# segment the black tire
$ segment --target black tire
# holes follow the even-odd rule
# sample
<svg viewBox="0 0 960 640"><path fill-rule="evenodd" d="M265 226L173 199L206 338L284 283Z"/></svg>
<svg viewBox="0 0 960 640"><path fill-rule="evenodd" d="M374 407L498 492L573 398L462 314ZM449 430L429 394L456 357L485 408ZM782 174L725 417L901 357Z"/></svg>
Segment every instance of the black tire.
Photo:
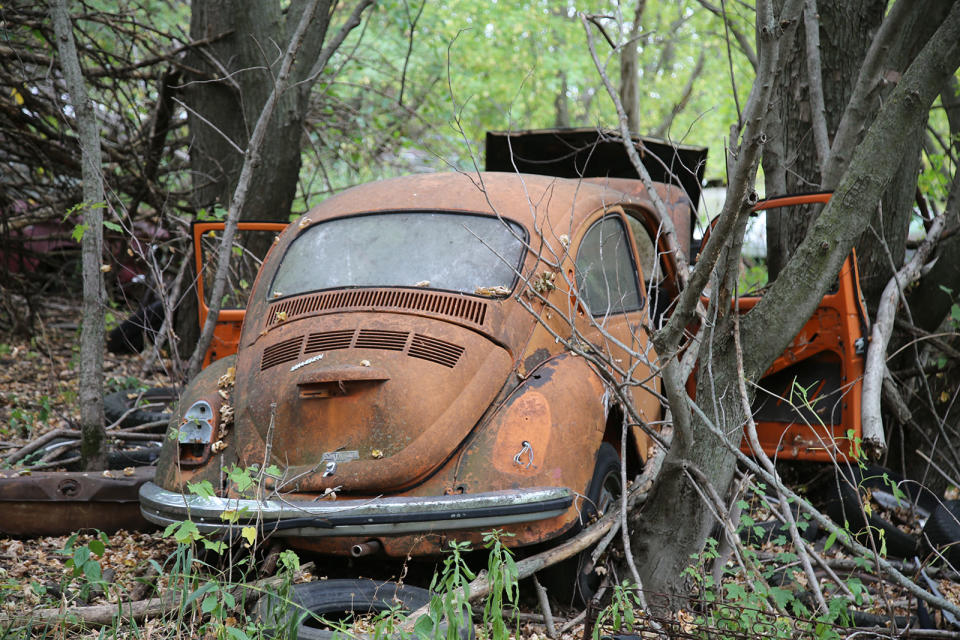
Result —
<svg viewBox="0 0 960 640"><path fill-rule="evenodd" d="M300 640L327 640L333 637L335 631L318 626L316 618L326 617L332 620L345 619L349 616L388 611L399 603L402 611L410 612L429 604L432 595L428 590L408 585L400 585L394 582L381 582L368 579L333 579L293 585L287 601L282 600L274 594L264 595L257 604L257 616L271 629L281 635L289 630L288 637ZM470 640L473 636L472 622L468 620L468 626L459 633L462 640Z"/></svg>
<svg viewBox="0 0 960 640"><path fill-rule="evenodd" d="M950 563L957 567L960 560L960 500L945 500L935 509L927 520L923 529L922 536L923 540L933 548L939 550Z"/></svg>
<svg viewBox="0 0 960 640"><path fill-rule="evenodd" d="M539 578L548 592L563 606L584 606L595 595L603 577L594 570L587 573L582 572L589 562L593 548L582 551L576 556L546 569L539 574ZM594 470L581 511L580 523L567 537L576 534L595 517L604 514L611 506L615 507L622 492L620 472L620 459L614 447L605 441L598 449Z"/></svg>
<svg viewBox="0 0 960 640"><path fill-rule="evenodd" d="M887 555L908 559L917 553L919 546L918 537L904 531L889 521L874 514L866 516L862 504L868 490L878 499L885 493L888 497L876 501L894 500L890 487L883 479L884 474L895 483L902 481L902 477L887 469L876 466L870 466L862 470L857 467L842 469L836 484L831 485L831 493L826 502L825 509L828 515L839 525L848 524L851 531L860 539L871 538L879 550L881 543L881 532L886 545ZM909 497L928 505L933 494L913 484ZM901 483L901 487L912 487Z"/></svg>
<svg viewBox="0 0 960 640"><path fill-rule="evenodd" d="M166 409L174 404L179 398L176 389L172 387L156 387L146 390L141 394L136 390L124 390L104 395L104 412L107 424L113 424L122 418L119 427L131 427L149 423L162 422L169 422L172 416L172 412ZM140 408L134 408L139 398L139 404L162 405L162 407Z"/></svg>
<svg viewBox="0 0 960 640"><path fill-rule="evenodd" d="M113 450L108 452L108 469L113 470L123 469L127 467L148 466L155 465L162 447L156 446L142 446L137 448L122 450Z"/></svg>

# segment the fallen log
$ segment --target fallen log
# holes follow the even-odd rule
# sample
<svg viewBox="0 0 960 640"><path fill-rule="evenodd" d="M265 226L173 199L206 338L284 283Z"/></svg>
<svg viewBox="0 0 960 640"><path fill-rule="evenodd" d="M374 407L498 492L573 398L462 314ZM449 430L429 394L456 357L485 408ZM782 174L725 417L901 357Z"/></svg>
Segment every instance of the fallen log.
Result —
<svg viewBox="0 0 960 640"><path fill-rule="evenodd" d="M177 608L183 600L183 593L174 592L143 600L114 602L109 604L38 609L28 614L17 615L8 617L0 615L0 622L7 630L19 627L33 628L44 627L70 628L107 626L113 624L115 620L141 622L146 618L165 614ZM270 577L253 582L237 585L230 590L238 600L246 592L259 592L282 583L283 577ZM295 579L312 570L316 567L312 561L304 564L296 574Z"/></svg>

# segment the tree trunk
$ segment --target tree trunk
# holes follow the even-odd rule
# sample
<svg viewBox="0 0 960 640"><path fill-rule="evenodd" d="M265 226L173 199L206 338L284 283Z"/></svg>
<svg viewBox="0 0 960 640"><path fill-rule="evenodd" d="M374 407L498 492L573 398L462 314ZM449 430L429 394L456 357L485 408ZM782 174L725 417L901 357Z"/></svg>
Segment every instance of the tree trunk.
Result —
<svg viewBox="0 0 960 640"><path fill-rule="evenodd" d="M258 117L273 88L278 65L305 4L304 0L295 0L283 11L278 0L250 3L240 9L232 0L193 0L191 16L191 37L195 39L217 38L201 50L191 50L186 66L197 71L186 75L183 93L189 107L190 149L194 204L199 209L226 211L229 206L243 166L244 152ZM280 98L269 124L260 155L266 160L259 163L252 174L246 204L241 214L242 220L287 221L295 195L301 162L301 134L308 106L309 92L317 76L313 65L320 55L328 27L332 5L331 0L322 0L291 74L291 87ZM193 290L189 290L183 303L178 307L176 325L181 358L189 357L200 335L197 319L197 302ZM246 247L262 258L269 247L269 242L260 247Z"/></svg>
<svg viewBox="0 0 960 640"><path fill-rule="evenodd" d="M832 284L847 254L870 222L871 212L863 203L877 202L902 166L901 150L911 137L918 137L930 106L942 84L960 65L960 4L956 5L895 88L860 143L830 202L810 226L809 231L778 278L756 306L741 319L742 343L750 346L743 354L743 376L748 380L757 380L800 330ZM721 318L701 349L697 383L697 402L705 414L691 414L689 434L677 429L660 477L642 511L631 514L632 542L646 590L673 595L683 593L683 568L689 564L690 554L699 551L713 521L684 470L697 466L723 496L734 471L733 457L705 425L705 418L711 420L732 445L741 439L744 420L736 386L737 360L728 323Z"/></svg>
<svg viewBox="0 0 960 640"><path fill-rule="evenodd" d="M641 132L639 96L639 78L638 41L646 0L638 0L630 29L627 34L627 41L621 49L620 71L621 75L620 92L621 98L627 117L628 127L631 132Z"/></svg>
<svg viewBox="0 0 960 640"><path fill-rule="evenodd" d="M244 150L260 113L273 87L276 70L298 17L302 15L304 1L295 1L283 12L278 1L250 3L241 10L231 0L193 0L191 17L191 38L200 39L228 34L199 51L192 52L187 66L200 72L187 76L184 91L190 109L189 120L195 205L206 208L228 207L242 167ZM301 56L292 75L293 84L303 83L284 93L271 119L262 154L267 160L254 172L243 219L287 221L295 194L300 166L300 139L312 81L305 82L322 47L329 21L330 1L324 0L302 48Z"/></svg>
<svg viewBox="0 0 960 640"><path fill-rule="evenodd" d="M81 459L84 470L106 469L106 441L104 425L103 398L104 309L105 295L102 273L103 221L102 209L105 205L101 168L101 150L96 118L92 102L87 94L74 40L66 0L52 0L50 8L57 39L57 46L76 119L82 156L83 206L82 268L83 284L82 325L80 344L79 400L81 404Z"/></svg>
<svg viewBox="0 0 960 640"><path fill-rule="evenodd" d="M763 162L767 196L818 191L822 182L812 129L812 107L809 95L806 42L804 25L800 24L791 49L781 61L782 66L772 103L771 116L775 124L770 128L771 146L782 150L777 154L765 152ZM831 140L848 102L864 56L883 17L886 0L851 0L841 3L822 1L818 3L820 31L820 52L827 131ZM810 207L793 207L782 213L776 210L766 211L768 268L771 281L775 279L806 233L809 222L823 207L818 205ZM778 10L785 0L777 0Z"/></svg>

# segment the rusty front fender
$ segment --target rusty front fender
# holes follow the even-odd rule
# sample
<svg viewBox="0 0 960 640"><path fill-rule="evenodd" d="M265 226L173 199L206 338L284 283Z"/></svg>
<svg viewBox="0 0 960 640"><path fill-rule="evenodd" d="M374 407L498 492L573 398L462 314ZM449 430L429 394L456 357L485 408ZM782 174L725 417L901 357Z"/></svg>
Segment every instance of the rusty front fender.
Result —
<svg viewBox="0 0 960 640"><path fill-rule="evenodd" d="M533 371L471 439L460 456L455 474L457 486L467 492L516 489L533 486L566 487L580 495L564 516L549 520L530 523L525 527L543 529L524 536L528 541L549 539L569 528L577 520L582 498L592 477L596 453L603 439L607 413L605 387L583 358L565 352L549 359Z"/></svg>

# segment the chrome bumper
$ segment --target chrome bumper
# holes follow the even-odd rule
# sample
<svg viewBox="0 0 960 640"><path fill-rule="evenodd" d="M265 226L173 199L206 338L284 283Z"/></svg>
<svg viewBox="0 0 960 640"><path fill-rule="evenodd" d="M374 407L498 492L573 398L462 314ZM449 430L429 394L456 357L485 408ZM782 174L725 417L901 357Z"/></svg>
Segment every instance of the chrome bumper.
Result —
<svg viewBox="0 0 960 640"><path fill-rule="evenodd" d="M310 537L392 535L461 529L486 529L559 516L573 503L573 493L567 488L551 487L469 494L417 497L381 497L369 499L341 499L334 501L285 500L278 498L265 500L204 497L168 491L151 482L141 485L139 494L142 514L149 521L162 526L189 519L195 523L201 533L224 533L241 527L255 525L264 533L278 532L284 535ZM240 513L240 519L232 523L221 517L224 512Z"/></svg>

